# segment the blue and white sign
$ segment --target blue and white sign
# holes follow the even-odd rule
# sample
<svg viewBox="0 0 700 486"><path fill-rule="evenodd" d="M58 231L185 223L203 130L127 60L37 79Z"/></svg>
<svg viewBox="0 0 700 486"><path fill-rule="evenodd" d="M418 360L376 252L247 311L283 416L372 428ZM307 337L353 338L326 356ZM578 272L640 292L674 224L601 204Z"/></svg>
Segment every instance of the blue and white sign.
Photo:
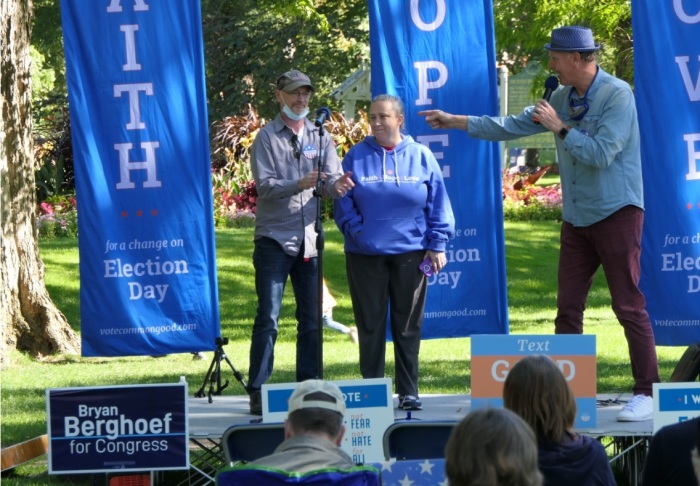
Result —
<svg viewBox="0 0 700 486"><path fill-rule="evenodd" d="M46 390L49 450L49 474L56 474L128 471L189 469L189 430L187 408L187 384L152 385L50 389Z"/></svg>
<svg viewBox="0 0 700 486"><path fill-rule="evenodd" d="M643 230L640 285L645 295L657 345L688 345L700 341L700 15L698 1L658 1L632 0L632 22L634 38L635 91L641 135L645 206L645 225Z"/></svg>
<svg viewBox="0 0 700 486"><path fill-rule="evenodd" d="M394 421L392 383L390 378L377 378L372 379L333 381L340 389L345 399L346 409L344 420L346 430L341 447L357 463L378 462L384 460L383 435L385 431ZM284 384L264 384L262 388L263 422L285 422L288 414L288 400L299 383L286 383Z"/></svg>
<svg viewBox="0 0 700 486"><path fill-rule="evenodd" d="M432 150L441 167L456 219L456 238L447 244L447 267L441 272L428 278L429 288L422 333L424 339L467 336L480 333L503 334L508 333L508 325L501 178L498 144L469 138L465 132L456 130L432 130L417 113L422 110L439 109L459 114L498 114L497 74L491 0L438 0L434 1L402 0L369 0L372 96L387 93L401 97L405 106L405 125L409 134Z"/></svg>
<svg viewBox="0 0 700 486"><path fill-rule="evenodd" d="M700 416L700 382L685 382L681 383L653 383L653 390L654 407L653 420L653 433L655 433L664 426L692 419L696 417Z"/></svg>
<svg viewBox="0 0 700 486"><path fill-rule="evenodd" d="M61 5L79 217L80 289L82 354L86 356L157 355L215 349L215 338L220 334L209 144L200 3L194 0L153 1L149 0L117 0L103 1L61 0Z"/></svg>

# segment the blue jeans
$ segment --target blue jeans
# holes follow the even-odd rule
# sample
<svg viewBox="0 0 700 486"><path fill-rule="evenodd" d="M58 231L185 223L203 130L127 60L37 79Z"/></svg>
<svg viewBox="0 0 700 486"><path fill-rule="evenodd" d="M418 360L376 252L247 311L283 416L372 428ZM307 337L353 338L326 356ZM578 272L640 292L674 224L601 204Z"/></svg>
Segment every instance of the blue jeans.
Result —
<svg viewBox="0 0 700 486"><path fill-rule="evenodd" d="M294 292L296 303L297 337L296 380L301 381L319 377L318 361L318 270L316 257L305 259L303 245L297 257L286 254L277 242L268 238L260 238L255 240L253 259L255 270L255 283L258 300L258 306L252 332L248 389L249 393L258 392L272 374L274 362L274 348L278 333L278 320L287 279L290 277Z"/></svg>

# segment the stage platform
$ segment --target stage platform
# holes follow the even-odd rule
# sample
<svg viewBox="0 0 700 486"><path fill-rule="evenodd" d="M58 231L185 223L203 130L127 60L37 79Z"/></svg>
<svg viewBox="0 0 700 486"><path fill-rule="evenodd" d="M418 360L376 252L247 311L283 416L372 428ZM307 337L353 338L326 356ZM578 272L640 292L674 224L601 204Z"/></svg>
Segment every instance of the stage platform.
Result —
<svg viewBox="0 0 700 486"><path fill-rule="evenodd" d="M208 397L198 398L191 397L188 403L190 436L196 438L220 438L228 427L232 425L260 421L260 417L248 414L248 396L213 396L210 404ZM604 436L614 437L625 436L650 436L652 432L652 421L634 422L617 422L615 418L626 402L632 398L631 394L598 395L597 420L596 427L577 429L578 432L597 437ZM469 395L422 395L423 410L411 412L410 419L423 420L451 420L458 421L465 417L471 407L471 399ZM409 418L407 412L395 409L395 420L405 420Z"/></svg>
<svg viewBox="0 0 700 486"><path fill-rule="evenodd" d="M248 396L215 396L211 396L211 404L208 397L198 398L191 397L188 402L190 437L193 448L191 454L192 473L200 476L195 484L212 484L217 469L223 465L225 461L220 443L222 435L227 428L233 425L255 422L260 422L262 418L248 414ZM580 433L599 438L608 449L612 464L622 470L629 479L628 484L637 484L642 467L648 441L653 431L653 425L651 420L639 422L617 422L615 418L626 402L632 398L631 394L598 394L597 425L589 429L576 429ZM467 415L471 407L471 399L469 395L421 395L423 410L409 413L401 410L395 410L394 415L396 421L411 420L453 420L457 422ZM187 483L193 484L191 477Z"/></svg>

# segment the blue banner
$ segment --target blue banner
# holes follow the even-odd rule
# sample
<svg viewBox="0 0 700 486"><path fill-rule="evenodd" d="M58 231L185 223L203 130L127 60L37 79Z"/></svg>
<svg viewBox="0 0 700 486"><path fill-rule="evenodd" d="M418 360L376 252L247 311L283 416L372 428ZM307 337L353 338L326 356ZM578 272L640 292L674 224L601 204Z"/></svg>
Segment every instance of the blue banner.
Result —
<svg viewBox="0 0 700 486"><path fill-rule="evenodd" d="M423 327L423 338L459 337L482 333L499 334L508 333L508 318L500 163L498 144L469 138L466 132L454 130L433 131L417 113L427 109L439 109L458 114L498 114L497 72L495 57L492 0L369 0L372 96L387 93L401 97L406 109L405 121L408 133L431 149L441 166L456 220L456 238L447 244L448 264L444 271L429 278L429 288Z"/></svg>
<svg viewBox="0 0 700 486"><path fill-rule="evenodd" d="M641 135L645 204L645 223L642 242L642 270L640 286L644 291L657 345L686 345L700 341L700 9L699 1L675 1L655 2L637 0L632 2L632 21L635 45L635 89Z"/></svg>
<svg viewBox="0 0 700 486"><path fill-rule="evenodd" d="M187 384L172 385L149 385L52 389L46 390L47 418L49 449L49 474L57 474L120 471L139 471L189 469L189 429L187 411Z"/></svg>
<svg viewBox="0 0 700 486"><path fill-rule="evenodd" d="M208 129L200 6L199 1L185 0L158 2L147 0L114 0L106 1L62 0L61 5L79 215L80 280L82 355L91 356L157 355L214 349L219 330L219 318Z"/></svg>

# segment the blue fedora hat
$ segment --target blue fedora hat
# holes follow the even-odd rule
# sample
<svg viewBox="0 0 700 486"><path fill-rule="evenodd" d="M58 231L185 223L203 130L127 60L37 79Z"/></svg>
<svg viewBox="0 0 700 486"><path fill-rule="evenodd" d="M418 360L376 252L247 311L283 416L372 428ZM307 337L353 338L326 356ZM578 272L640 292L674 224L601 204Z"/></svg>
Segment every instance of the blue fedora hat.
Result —
<svg viewBox="0 0 700 486"><path fill-rule="evenodd" d="M600 50L600 44L594 44L592 32L589 28L578 26L566 26L561 28L553 29L551 37L551 42L544 45L545 49L552 51L577 52L590 52Z"/></svg>

